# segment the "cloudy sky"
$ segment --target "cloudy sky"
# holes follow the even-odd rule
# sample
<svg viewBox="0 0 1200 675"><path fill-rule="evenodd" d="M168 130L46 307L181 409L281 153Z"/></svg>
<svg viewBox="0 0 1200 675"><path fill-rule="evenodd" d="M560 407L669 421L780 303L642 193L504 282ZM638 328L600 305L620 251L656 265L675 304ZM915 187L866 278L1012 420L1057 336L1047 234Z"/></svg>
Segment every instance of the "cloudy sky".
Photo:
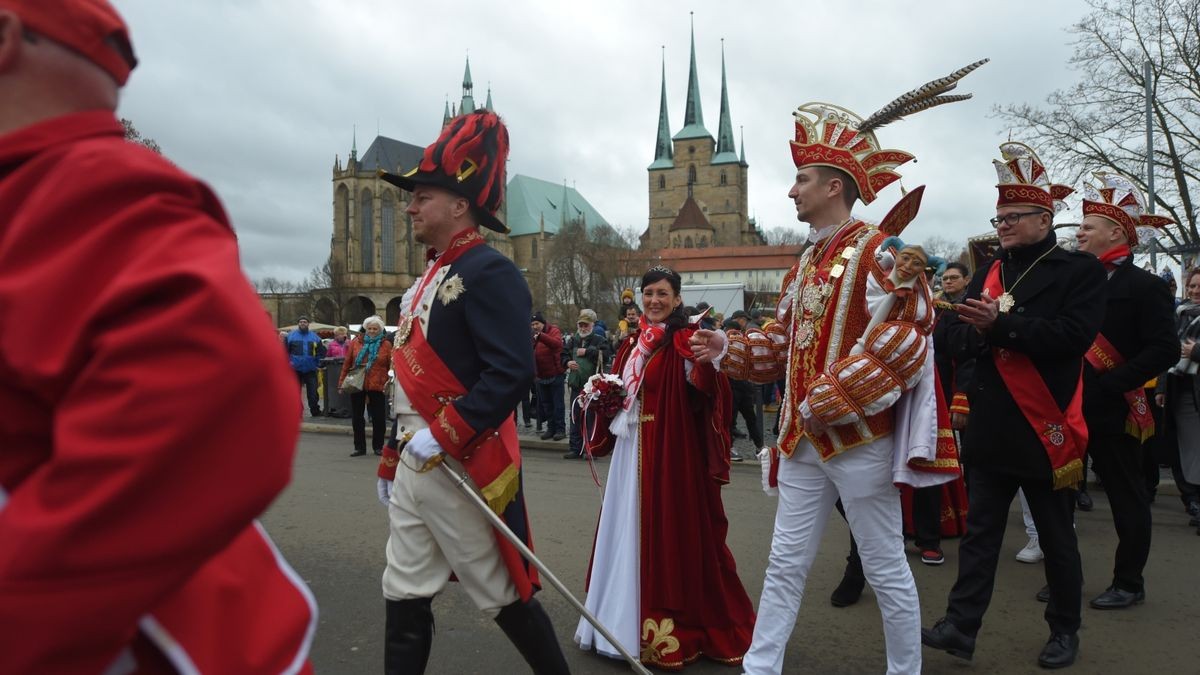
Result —
<svg viewBox="0 0 1200 675"><path fill-rule="evenodd" d="M958 240L987 230L995 199L992 159L1009 131L992 113L994 105L1043 102L1048 94L1073 82L1069 26L1088 12L1083 0L990 3L932 0L921 2L712 1L508 2L414 2L367 0L113 0L128 22L141 63L126 89L119 113L156 141L175 163L212 184L224 201L239 234L247 275L300 279L326 258L332 227L331 171L335 157L347 158L355 125L360 153L378 133L423 146L437 137L446 96L459 100L464 61L469 51L477 101L483 101L490 82L496 110L508 121L512 143L509 171L553 181L570 180L612 224L643 230L647 221L646 167L653 159L664 46L671 132L681 128L687 82L690 10L694 12L698 68L705 124L715 135L719 114L721 41L724 37L733 125L744 127L751 209L763 227L798 227L787 192L794 170L788 149L794 107L811 100L838 103L865 116L909 89L985 56L993 59L958 87L976 98L919 114L878 132L883 146L908 150L919 158L900 169L906 187L928 184L921 213L906 237L919 241L936 234ZM859 215L879 219L900 195L893 185Z"/></svg>

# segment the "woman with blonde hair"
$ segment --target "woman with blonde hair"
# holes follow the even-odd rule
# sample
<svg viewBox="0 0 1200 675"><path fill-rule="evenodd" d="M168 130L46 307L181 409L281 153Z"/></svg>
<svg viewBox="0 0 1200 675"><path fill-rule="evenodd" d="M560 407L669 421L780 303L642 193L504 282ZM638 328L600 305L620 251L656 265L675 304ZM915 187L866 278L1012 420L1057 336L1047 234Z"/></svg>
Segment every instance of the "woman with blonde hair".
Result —
<svg viewBox="0 0 1200 675"><path fill-rule="evenodd" d="M363 332L351 342L344 361L338 385L339 393L346 393L345 386L347 378L356 369L363 368L363 374L358 391L350 391L354 445L351 457L366 455L364 408L369 410L373 428L372 447L375 455L380 455L385 439L387 411L385 389L388 382L388 372L391 361L392 344L385 339L385 324L379 316L370 316L363 321L362 328Z"/></svg>

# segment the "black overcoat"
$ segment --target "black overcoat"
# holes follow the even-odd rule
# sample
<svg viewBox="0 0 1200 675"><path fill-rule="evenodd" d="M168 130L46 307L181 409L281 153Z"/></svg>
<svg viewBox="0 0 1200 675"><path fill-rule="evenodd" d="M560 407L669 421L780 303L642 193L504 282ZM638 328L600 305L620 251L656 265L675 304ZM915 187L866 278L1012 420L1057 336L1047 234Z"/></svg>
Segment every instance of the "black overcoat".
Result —
<svg viewBox="0 0 1200 675"><path fill-rule="evenodd" d="M1108 435L1124 433L1129 408L1123 392L1144 388L1145 384L1179 360L1179 349L1175 334L1173 301L1167 284L1160 277L1137 267L1131 257L1113 271L1106 284L1107 298L1104 320L1100 331L1122 356L1125 363L1099 376L1090 364L1085 364L1084 375L1085 388L1084 409L1090 433Z"/></svg>
<svg viewBox="0 0 1200 675"><path fill-rule="evenodd" d="M969 389L970 415L964 434L962 461L967 465L1032 479L1052 479L1051 470L1045 447L1014 401L995 366L995 347L1002 347L1028 355L1060 408L1065 411L1079 382L1084 354L1092 343L1103 321L1106 277L1103 266L1090 254L1068 251L1058 248L1052 233L1040 243L997 253L1005 269L1004 277L1016 303L1009 312L1001 314L985 335L953 316L947 330L951 342L964 346L964 355L975 357L974 377ZM976 271L968 287L967 298L979 299L991 263Z"/></svg>

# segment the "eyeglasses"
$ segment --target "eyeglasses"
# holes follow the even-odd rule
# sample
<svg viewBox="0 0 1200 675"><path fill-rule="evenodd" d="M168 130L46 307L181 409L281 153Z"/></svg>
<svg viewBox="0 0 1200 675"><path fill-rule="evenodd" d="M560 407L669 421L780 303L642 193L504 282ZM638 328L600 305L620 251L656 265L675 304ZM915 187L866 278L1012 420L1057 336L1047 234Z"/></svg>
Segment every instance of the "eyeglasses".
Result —
<svg viewBox="0 0 1200 675"><path fill-rule="evenodd" d="M997 216L988 220L994 228L998 228L1002 223L1011 226L1016 225L1020 219L1026 216L1037 215L1047 213L1044 211L1040 210L1036 211L1013 213L1009 213L1003 216Z"/></svg>
<svg viewBox="0 0 1200 675"><path fill-rule="evenodd" d="M589 327L593 324L585 322L580 322L576 325L581 328L585 327Z"/></svg>

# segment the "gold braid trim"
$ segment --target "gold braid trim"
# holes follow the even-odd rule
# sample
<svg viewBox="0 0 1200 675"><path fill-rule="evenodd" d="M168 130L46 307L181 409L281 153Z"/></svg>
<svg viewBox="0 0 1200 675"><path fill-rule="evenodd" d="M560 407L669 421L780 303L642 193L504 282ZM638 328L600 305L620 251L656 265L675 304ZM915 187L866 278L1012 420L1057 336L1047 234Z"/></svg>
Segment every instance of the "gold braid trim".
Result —
<svg viewBox="0 0 1200 675"><path fill-rule="evenodd" d="M1056 490L1075 487L1079 481L1083 479L1083 462L1079 459L1074 459L1063 466L1053 470L1053 489Z"/></svg>
<svg viewBox="0 0 1200 675"><path fill-rule="evenodd" d="M504 510L515 497L519 487L519 471L514 464L509 464L507 468L503 471L488 485L481 487L480 491L491 509L498 515L502 515Z"/></svg>

